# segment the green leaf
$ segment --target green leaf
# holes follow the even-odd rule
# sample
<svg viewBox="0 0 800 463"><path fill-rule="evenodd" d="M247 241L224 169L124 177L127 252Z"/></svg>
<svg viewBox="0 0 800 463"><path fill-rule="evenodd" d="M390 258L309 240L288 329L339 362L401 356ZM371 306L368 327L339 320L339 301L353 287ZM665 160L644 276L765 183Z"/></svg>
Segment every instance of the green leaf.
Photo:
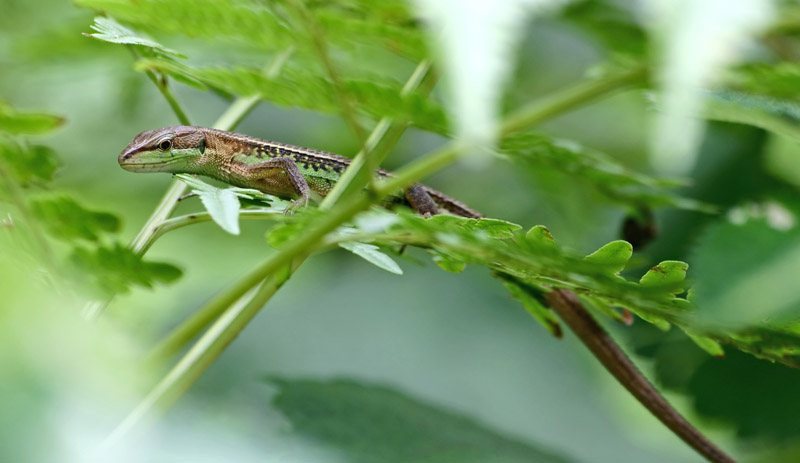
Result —
<svg viewBox="0 0 800 463"><path fill-rule="evenodd" d="M612 2L589 0L569 2L560 16L564 20L581 28L589 33L612 52L621 53L637 56L643 56L647 49L647 36L639 19L632 13L632 9L616 5Z"/></svg>
<svg viewBox="0 0 800 463"><path fill-rule="evenodd" d="M609 243L603 246L593 253L585 257L586 261L602 266L609 272L615 275L624 269L628 261L632 255L633 249L631 244L626 241L618 240Z"/></svg>
<svg viewBox="0 0 800 463"><path fill-rule="evenodd" d="M668 190L686 182L676 179L659 179L632 171L605 154L582 146L574 141L554 139L538 133L523 133L505 138L501 144L500 153L509 156L513 161L522 160L530 163L538 169L545 167L557 170L591 185L602 195L610 200L621 203L635 210L646 208L669 207L707 212L717 212L714 207L678 195Z"/></svg>
<svg viewBox="0 0 800 463"><path fill-rule="evenodd" d="M131 30L123 26L111 18L99 16L94 19L94 23L91 27L96 33L84 33L85 36L112 43L142 46L148 48L157 53L177 58L186 58L186 56L174 50L165 47L159 43L151 39L140 36Z"/></svg>
<svg viewBox="0 0 800 463"><path fill-rule="evenodd" d="M724 351L720 343L711 338L696 334L694 334L690 331L686 331L686 333L691 340L699 347L711 355L720 358L724 357Z"/></svg>
<svg viewBox="0 0 800 463"><path fill-rule="evenodd" d="M558 338L562 337L562 330L557 317L546 307L542 304L532 292L531 288L521 286L511 279L505 278L501 278L504 285L510 293L512 297L520 302L528 313L542 325L552 335Z"/></svg>
<svg viewBox="0 0 800 463"><path fill-rule="evenodd" d="M101 247L94 249L79 247L75 248L70 257L70 262L74 270L74 275L94 296L109 297L115 293L124 294L129 292L131 287L136 285L151 288L155 282L168 283L173 282L182 276L181 270L171 264L144 261L141 257L128 248L116 243L113 247Z"/></svg>
<svg viewBox="0 0 800 463"><path fill-rule="evenodd" d="M222 229L231 234L236 235L240 234L238 218L241 207L237 196L234 192L228 189L215 189L211 191L201 191L195 190L198 194L204 206L214 220Z"/></svg>
<svg viewBox="0 0 800 463"><path fill-rule="evenodd" d="M147 59L138 61L136 68L140 70L152 70L201 82L210 87L226 93L244 96L257 95L278 105L304 108L336 114L341 110L336 88L321 69L295 66L291 62L285 64L278 75L269 75L264 69L252 67L216 67L194 68L171 60L155 59ZM419 128L443 134L449 133L444 112L439 102L419 93L402 96L402 85L399 81L374 75L355 78L343 78L341 83L345 91L360 112L376 121L384 116L400 121L408 121Z"/></svg>
<svg viewBox="0 0 800 463"><path fill-rule="evenodd" d="M35 145L25 147L10 140L0 137L0 162L8 166L11 174L23 186L39 182L48 182L52 180L56 172L62 163L53 150L45 146Z"/></svg>
<svg viewBox="0 0 800 463"><path fill-rule="evenodd" d="M262 2L255 0L76 0L77 4L97 10L145 30L194 37L266 51L282 50L292 47L304 52L312 49L313 44L306 34L299 33L307 28L307 21L283 2ZM350 52L365 47L376 47L411 58L415 63L426 54L423 36L407 5L395 1L387 2L338 1L334 2L306 2L305 8L319 25L327 45Z"/></svg>
<svg viewBox="0 0 800 463"><path fill-rule="evenodd" d="M402 275L403 271L396 262L387 255L379 250L377 246L367 243L348 241L338 243L340 247L349 251L378 267L391 273Z"/></svg>
<svg viewBox="0 0 800 463"><path fill-rule="evenodd" d="M0 133L5 132L11 134L39 134L48 132L62 125L65 121L62 117L44 113L23 112L19 112L10 106L0 101Z"/></svg>
<svg viewBox="0 0 800 463"><path fill-rule="evenodd" d="M271 404L281 412L292 425L288 428L297 436L335 448L344 461L355 463L457 462L463 463L507 462L566 463L566 459L533 445L503 435L457 413L429 404L391 388L361 384L351 380L321 381L271 378L269 382L279 388Z"/></svg>
<svg viewBox="0 0 800 463"><path fill-rule="evenodd" d="M88 210L72 199L67 197L35 199L31 203L31 210L52 236L67 241L82 239L90 241L97 241L103 233L110 233L117 232L120 227L120 220L113 214Z"/></svg>
<svg viewBox="0 0 800 463"><path fill-rule="evenodd" d="M454 258L442 253L435 251L429 251L433 254L432 259L437 266L448 272L453 273L461 273L466 267L466 263L458 259Z"/></svg>
<svg viewBox="0 0 800 463"><path fill-rule="evenodd" d="M780 61L774 64L749 64L729 71L728 84L735 90L743 93L775 98L781 100L788 100L797 101L800 94L800 64L790 61Z"/></svg>
<svg viewBox="0 0 800 463"><path fill-rule="evenodd" d="M677 294L684 291L684 281L688 267L687 263L680 261L664 261L653 267L640 279L640 284L644 286L654 286L666 288L673 294Z"/></svg>
<svg viewBox="0 0 800 463"><path fill-rule="evenodd" d="M575 295L588 307L590 307L622 324L631 325L633 320L629 312L619 312L602 301L601 301L596 298L581 294Z"/></svg>
<svg viewBox="0 0 800 463"><path fill-rule="evenodd" d="M706 105L703 116L709 119L755 126L778 134L790 137L796 140L800 140L800 105L790 101L785 101L763 96L729 91L706 92Z"/></svg>
<svg viewBox="0 0 800 463"><path fill-rule="evenodd" d="M239 235L239 214L241 207L237 191L242 189L228 188L224 189L218 188L184 174L180 174L175 176L188 184L197 195L215 223L228 233L235 235Z"/></svg>
<svg viewBox="0 0 800 463"><path fill-rule="evenodd" d="M544 251L553 250L555 246L554 238L548 228L542 225L538 225L531 228L525 235L527 242L531 244L536 251Z"/></svg>
<svg viewBox="0 0 800 463"><path fill-rule="evenodd" d="M781 230L771 226L766 218L753 218L741 224L722 221L709 227L700 237L694 252L696 282L693 293L693 301L698 305L700 313L704 318L728 323L738 327L762 323L769 318L780 324L797 319L800 309L800 286L796 284L800 269L800 231L796 228L789 230Z"/></svg>

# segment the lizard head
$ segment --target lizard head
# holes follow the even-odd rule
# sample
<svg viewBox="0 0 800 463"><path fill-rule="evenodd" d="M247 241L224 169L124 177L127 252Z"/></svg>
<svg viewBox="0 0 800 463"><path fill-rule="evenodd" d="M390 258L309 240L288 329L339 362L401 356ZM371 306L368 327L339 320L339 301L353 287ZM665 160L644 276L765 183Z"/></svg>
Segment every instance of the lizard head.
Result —
<svg viewBox="0 0 800 463"><path fill-rule="evenodd" d="M141 132L133 140L119 155L118 162L123 169L135 172L191 172L192 168L200 164L200 159L206 151L206 138L204 133L199 127L181 126L169 126L161 129Z"/></svg>

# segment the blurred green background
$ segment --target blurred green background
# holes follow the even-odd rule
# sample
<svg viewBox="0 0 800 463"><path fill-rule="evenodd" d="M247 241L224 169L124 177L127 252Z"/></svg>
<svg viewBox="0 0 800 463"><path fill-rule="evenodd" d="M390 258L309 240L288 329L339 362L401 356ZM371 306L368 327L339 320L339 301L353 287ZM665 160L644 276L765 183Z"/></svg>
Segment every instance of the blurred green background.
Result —
<svg viewBox="0 0 800 463"><path fill-rule="evenodd" d="M701 459L648 413L614 381L569 332L562 341L547 335L484 269L469 269L459 276L443 272L412 249L400 263L406 275L392 276L341 250L310 259L177 405L114 461L352 461L344 441L291 420L291 401L271 403L280 389L298 380L318 381L324 395L329 381L342 380L341 388L367 386L382 404L399 395L473 421L474 425L554 457L529 461L620 462L695 462ZM177 283L118 297L101 321L92 325L80 320L81 298L43 291L36 272L26 273L11 258L0 265L0 461L93 461L92 449L133 405L153 379L131 377L128 365L195 309L263 259L265 223L244 221L241 236L230 236L209 222L166 235L147 253L149 258L178 265L185 273ZM171 181L169 175L134 175L120 170L115 158L138 132L177 123L174 116L151 82L132 68L133 59L124 49L84 37L95 14L66 2L2 0L0 19L0 98L16 108L47 111L65 117L64 127L39 141L55 149L64 161L53 187L70 193L89 208L113 212L123 219L123 240L132 239ZM796 461L800 456L800 406L792 395L800 386L800 372L729 350L724 361L707 356L676 329L666 333L638 321L633 327L607 326L648 377L664 389L671 402L723 447L756 461ZM453 167L426 182L489 215L527 226L546 224L560 242L585 254L618 237L626 211L601 199L592 188L556 170L495 161L487 168ZM762 130L729 124L710 125L686 195L726 207L778 197L796 205L797 188L771 174L763 161L772 141ZM505 100L512 106L562 87L611 54L609 48L565 15L553 15L527 26ZM541 131L604 151L635 170L649 171L646 155L648 104L639 92L626 92L545 124ZM350 155L359 147L339 117L261 103L236 130L250 135ZM718 216L666 210L656 211L661 237L634 257L639 274L661 259L691 260L695 241ZM164 36L159 41L190 56L192 63L259 62L253 50L226 48L175 36ZM197 125L211 125L229 103L219 96L177 84L173 88ZM441 144L439 137L411 129L385 162L387 168L397 167ZM188 200L179 211L199 210L199 202ZM3 239L4 256L13 255L13 241Z"/></svg>

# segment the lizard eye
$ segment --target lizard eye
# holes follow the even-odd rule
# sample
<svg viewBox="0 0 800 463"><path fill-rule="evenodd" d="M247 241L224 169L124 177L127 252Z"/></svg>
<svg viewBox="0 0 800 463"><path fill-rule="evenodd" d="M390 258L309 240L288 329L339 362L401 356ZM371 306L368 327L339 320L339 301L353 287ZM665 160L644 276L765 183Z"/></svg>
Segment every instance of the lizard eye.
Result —
<svg viewBox="0 0 800 463"><path fill-rule="evenodd" d="M164 140L163 140L158 144L158 148L163 151L167 151L171 148L172 144L171 140L167 139Z"/></svg>

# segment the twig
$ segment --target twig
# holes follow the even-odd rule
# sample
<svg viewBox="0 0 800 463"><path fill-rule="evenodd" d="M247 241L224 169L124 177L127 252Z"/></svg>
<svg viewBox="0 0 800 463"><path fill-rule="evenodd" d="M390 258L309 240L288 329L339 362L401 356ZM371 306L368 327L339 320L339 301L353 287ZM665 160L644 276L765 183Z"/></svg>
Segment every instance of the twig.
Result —
<svg viewBox="0 0 800 463"><path fill-rule="evenodd" d="M572 292L564 289L555 289L546 295L548 304L570 328L601 363L629 392L657 418L685 442L710 461L717 463L732 463L736 461L715 445L683 418L649 382L585 308Z"/></svg>

